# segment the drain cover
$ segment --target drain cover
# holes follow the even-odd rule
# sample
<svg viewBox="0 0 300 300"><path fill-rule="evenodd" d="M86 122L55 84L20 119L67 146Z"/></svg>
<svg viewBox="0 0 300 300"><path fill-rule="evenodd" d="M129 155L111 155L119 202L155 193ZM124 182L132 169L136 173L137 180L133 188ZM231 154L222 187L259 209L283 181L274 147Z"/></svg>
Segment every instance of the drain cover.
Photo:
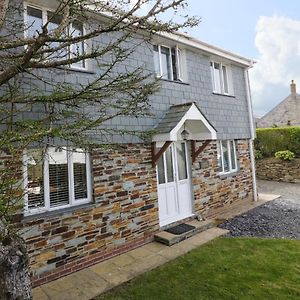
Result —
<svg viewBox="0 0 300 300"><path fill-rule="evenodd" d="M172 234L179 235L185 233L194 229L195 229L195 226L194 226L187 224L184 223L177 225L173 227L166 229L165 231L170 233Z"/></svg>

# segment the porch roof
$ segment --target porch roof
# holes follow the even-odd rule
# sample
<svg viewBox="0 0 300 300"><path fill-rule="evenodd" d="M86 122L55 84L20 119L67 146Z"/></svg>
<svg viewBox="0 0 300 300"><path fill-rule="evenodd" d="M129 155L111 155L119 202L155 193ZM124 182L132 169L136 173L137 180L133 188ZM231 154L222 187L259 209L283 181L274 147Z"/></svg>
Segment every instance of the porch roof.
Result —
<svg viewBox="0 0 300 300"><path fill-rule="evenodd" d="M181 133L185 130L188 134L188 140L208 140L206 139L215 140L216 138L216 130L194 102L189 103L184 104L171 106L165 116L155 128L155 134L153 137L153 141L173 141L182 140Z"/></svg>

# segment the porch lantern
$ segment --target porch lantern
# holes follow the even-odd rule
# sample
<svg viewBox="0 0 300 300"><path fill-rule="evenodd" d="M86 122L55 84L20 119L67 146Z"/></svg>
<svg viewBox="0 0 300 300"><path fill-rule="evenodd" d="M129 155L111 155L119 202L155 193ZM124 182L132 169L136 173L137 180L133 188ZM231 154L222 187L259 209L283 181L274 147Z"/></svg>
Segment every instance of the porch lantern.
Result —
<svg viewBox="0 0 300 300"><path fill-rule="evenodd" d="M183 140L187 140L189 136L189 132L185 129L181 132L181 136Z"/></svg>

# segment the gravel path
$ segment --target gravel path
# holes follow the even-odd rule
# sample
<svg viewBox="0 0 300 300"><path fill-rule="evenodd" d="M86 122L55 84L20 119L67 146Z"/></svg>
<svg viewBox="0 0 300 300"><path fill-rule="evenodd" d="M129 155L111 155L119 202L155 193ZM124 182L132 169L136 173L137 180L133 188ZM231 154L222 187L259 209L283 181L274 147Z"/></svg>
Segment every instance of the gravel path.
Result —
<svg viewBox="0 0 300 300"><path fill-rule="evenodd" d="M258 181L258 189L260 193L269 193L282 195L282 197L255 208L220 225L219 227L230 230L230 236L247 236L266 237L277 238L300 239L300 184L294 184L263 181Z"/></svg>

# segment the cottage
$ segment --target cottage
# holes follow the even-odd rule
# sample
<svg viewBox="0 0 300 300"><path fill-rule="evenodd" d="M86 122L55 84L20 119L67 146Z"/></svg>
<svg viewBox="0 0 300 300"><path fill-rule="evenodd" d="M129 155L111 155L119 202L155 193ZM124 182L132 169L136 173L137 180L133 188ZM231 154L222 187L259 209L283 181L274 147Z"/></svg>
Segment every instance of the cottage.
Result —
<svg viewBox="0 0 300 300"><path fill-rule="evenodd" d="M152 131L149 142L128 134L111 134L109 141L105 140L95 132L91 133L96 146L90 151L66 145L49 147L46 152L38 147L29 148L24 155L24 182L26 189L24 215L21 220L23 236L28 246L34 286L47 282L152 241L155 233L175 222L191 218L215 216L239 202L257 200L253 152L254 130L248 76L248 71L253 61L180 33L174 34L162 34L154 36L151 43L146 42L139 45L128 63L141 66L160 78L160 89L150 97L150 115L136 118L118 117L106 123L109 128ZM100 73L99 66L91 59L87 62L75 65L69 70L56 70L55 76L49 71L46 76L54 76L53 80L59 82L61 78L75 84L85 83ZM47 6L35 2L25 4L25 20L35 20L34 26L41 26L48 16ZM80 34L84 27L78 24L73 29ZM109 143L111 147L101 147Z"/></svg>
<svg viewBox="0 0 300 300"><path fill-rule="evenodd" d="M279 127L288 126L300 126L300 96L296 90L296 83L292 79L290 86L290 95L283 100L276 106L257 121L257 127L262 127L262 128L275 126Z"/></svg>

